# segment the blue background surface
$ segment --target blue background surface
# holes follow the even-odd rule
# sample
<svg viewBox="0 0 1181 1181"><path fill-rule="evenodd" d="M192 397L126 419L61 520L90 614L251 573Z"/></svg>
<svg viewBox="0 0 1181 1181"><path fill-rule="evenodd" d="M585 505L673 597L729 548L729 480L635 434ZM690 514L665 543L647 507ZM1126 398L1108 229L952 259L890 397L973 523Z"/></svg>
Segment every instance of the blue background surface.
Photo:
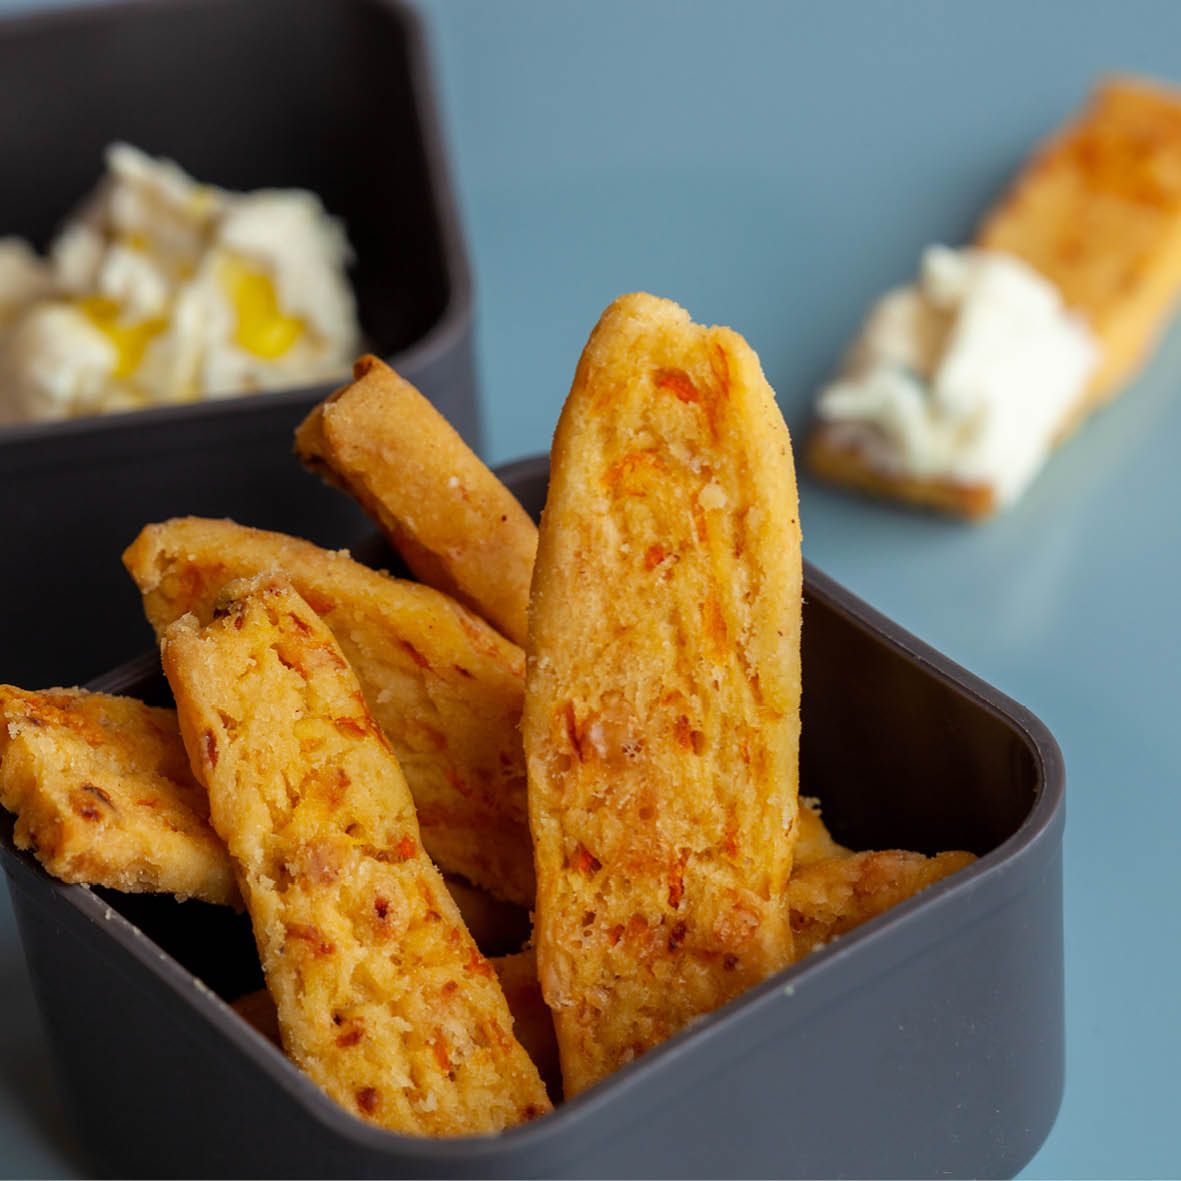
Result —
<svg viewBox="0 0 1181 1181"><path fill-rule="evenodd" d="M1173 3L785 4L461 2L425 3L443 90L443 106L478 286L479 353L491 460L544 450L581 347L601 308L619 292L641 288L678 299L700 320L732 324L755 344L797 438L807 421L809 400L876 294L910 275L923 244L962 241L1034 143L1079 104L1096 75L1119 68L1181 81L1181 6ZM1138 384L1063 448L1024 500L1004 517L980 527L958 525L843 496L800 478L805 555L889 615L1041 715L1059 739L1067 758L1066 913L1068 1073L1062 1114L1026 1177L1178 1176L1177 1069L1181 1056L1181 947L1176 870L1181 814L1177 585L1181 578L1181 331L1173 331ZM0 1172L57 1175L80 1169L56 1103L15 931L0 886Z"/></svg>

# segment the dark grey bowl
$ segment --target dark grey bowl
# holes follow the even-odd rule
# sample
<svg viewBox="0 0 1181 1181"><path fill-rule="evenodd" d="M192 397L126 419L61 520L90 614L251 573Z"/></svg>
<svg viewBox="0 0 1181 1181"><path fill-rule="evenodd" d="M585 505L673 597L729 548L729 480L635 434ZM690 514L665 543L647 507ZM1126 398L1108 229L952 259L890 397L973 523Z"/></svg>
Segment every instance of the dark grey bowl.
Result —
<svg viewBox="0 0 1181 1181"><path fill-rule="evenodd" d="M246 921L212 907L61 885L12 847L10 823L0 829L0 847L33 976L74 1117L98 1168L113 1175L443 1177L1010 1176L1032 1157L1053 1124L1063 1087L1063 984L1061 877L1064 771L1058 745L1036 717L877 614L820 572L805 572L803 786L821 797L834 835L856 847L969 848L980 861L781 973L539 1121L495 1137L436 1142L400 1137L362 1124L330 1101L222 1002L259 984L257 961ZM92 687L166 701L167 691L154 652L93 682ZM548 465L540 458L511 465L501 473L531 512L543 503Z"/></svg>
<svg viewBox="0 0 1181 1181"><path fill-rule="evenodd" d="M101 172L103 147L116 138L178 160L200 179L235 188L298 186L315 190L346 224L358 258L352 278L369 344L428 395L475 447L480 441L472 342L472 292L463 239L448 178L426 47L418 18L394 0L132 0L128 2L0 19L0 154L7 176L25 181L0 186L0 233L19 233L42 247ZM249 502L255 524L338 542L362 533L365 520L344 497L325 497L290 459L292 430L329 385L57 423L0 427L0 644L4 678L23 683L77 683L122 659L141 635L138 605L118 563L118 554L145 521L189 511L224 517Z"/></svg>

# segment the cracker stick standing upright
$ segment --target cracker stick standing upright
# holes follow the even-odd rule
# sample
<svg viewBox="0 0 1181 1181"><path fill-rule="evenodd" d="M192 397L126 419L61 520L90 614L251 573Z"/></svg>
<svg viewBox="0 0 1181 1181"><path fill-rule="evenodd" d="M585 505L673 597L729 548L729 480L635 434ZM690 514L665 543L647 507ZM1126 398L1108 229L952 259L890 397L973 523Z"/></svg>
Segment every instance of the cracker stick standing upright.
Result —
<svg viewBox="0 0 1181 1181"><path fill-rule="evenodd" d="M356 674L369 707L390 740L412 791L427 851L443 870L456 873L519 905L530 907L535 893L526 806L524 761L518 730L524 687L524 654L483 621L441 592L370 570L342 552L327 551L301 539L218 520L189 517L146 526L122 558L144 597L144 610L158 635L176 619L191 611L202 624L210 621L221 588L232 580L279 569L330 628Z"/></svg>
<svg viewBox="0 0 1181 1181"><path fill-rule="evenodd" d="M480 460L433 405L398 374L375 357L366 356L355 364L355 380L314 409L296 433L296 450L305 465L352 494L375 520L418 579L460 599L517 644L525 644L530 577L537 544L537 528L513 495Z"/></svg>
<svg viewBox="0 0 1181 1181"><path fill-rule="evenodd" d="M788 432L753 351L732 331L695 325L674 303L641 294L622 297L607 309L586 346L554 438L549 492L533 581L524 731L538 890L535 937L542 988L554 1016L568 1097L790 962L791 940L786 894L796 827L800 682L801 564L796 487Z"/></svg>
<svg viewBox="0 0 1181 1181"><path fill-rule="evenodd" d="M512 1034L512 1018L492 969L471 939L439 873L422 849L412 799L393 752L366 706L357 683L328 628L289 585L262 578L230 584L215 620L203 629L188 615L167 628L163 645L164 667L176 698L181 730L195 770L208 789L212 820L236 864L287 1052L328 1094L353 1113L393 1130L420 1135L457 1135L497 1130L540 1114L550 1106L536 1069Z"/></svg>
<svg viewBox="0 0 1181 1181"><path fill-rule="evenodd" d="M150 707L135 699L73 689L28 691L0 684L0 804L17 815L13 839L18 848L32 849L48 871L63 881L111 887L126 892L163 892L220 904L241 905L231 860L209 823L207 795L193 777L172 710Z"/></svg>

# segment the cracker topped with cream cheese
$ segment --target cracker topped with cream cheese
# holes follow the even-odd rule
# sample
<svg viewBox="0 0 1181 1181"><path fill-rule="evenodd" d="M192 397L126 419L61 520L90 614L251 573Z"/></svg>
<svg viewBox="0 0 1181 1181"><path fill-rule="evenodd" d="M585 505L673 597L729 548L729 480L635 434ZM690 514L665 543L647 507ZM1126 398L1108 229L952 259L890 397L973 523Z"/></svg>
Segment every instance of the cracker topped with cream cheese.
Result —
<svg viewBox="0 0 1181 1181"><path fill-rule="evenodd" d="M873 308L840 376L820 393L807 459L818 476L868 492L968 517L984 517L1016 501L1037 476L1054 446L1136 375L1181 291L1181 94L1139 79L1113 79L1100 87L1081 116L1039 148L1003 199L983 221L973 247L957 251L936 247L925 252L918 282L888 294Z"/></svg>

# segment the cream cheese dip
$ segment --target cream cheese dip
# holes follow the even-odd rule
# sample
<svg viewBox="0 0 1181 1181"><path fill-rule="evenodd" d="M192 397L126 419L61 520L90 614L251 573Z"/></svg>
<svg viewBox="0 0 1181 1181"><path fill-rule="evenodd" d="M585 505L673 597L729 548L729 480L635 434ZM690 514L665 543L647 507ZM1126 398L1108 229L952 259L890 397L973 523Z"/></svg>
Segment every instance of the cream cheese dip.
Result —
<svg viewBox="0 0 1181 1181"><path fill-rule="evenodd" d="M872 310L837 379L820 393L818 416L840 434L840 444L855 446L869 465L885 473L992 487L1000 505L1015 501L1040 469L1061 427L1082 395L1099 356L1098 344L1083 320L1065 307L1056 288L1025 262L1002 253L931 246L924 252L917 283L888 292Z"/></svg>

